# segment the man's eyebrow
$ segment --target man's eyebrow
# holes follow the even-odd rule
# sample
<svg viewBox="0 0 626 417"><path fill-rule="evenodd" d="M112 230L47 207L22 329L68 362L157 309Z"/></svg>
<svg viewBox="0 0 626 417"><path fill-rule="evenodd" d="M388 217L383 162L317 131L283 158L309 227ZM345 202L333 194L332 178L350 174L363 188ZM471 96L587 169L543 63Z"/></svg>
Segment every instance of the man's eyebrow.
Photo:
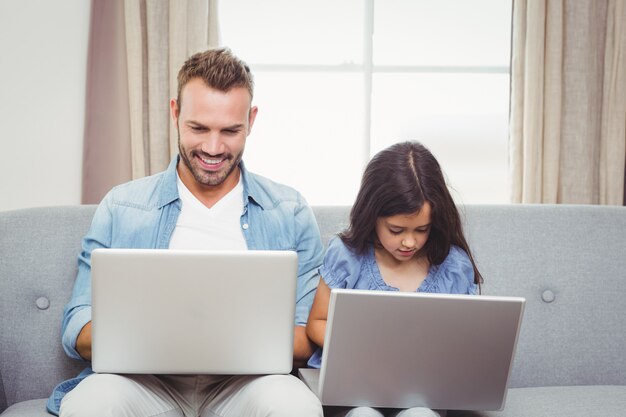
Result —
<svg viewBox="0 0 626 417"><path fill-rule="evenodd" d="M187 120L185 124L190 126L201 127L205 128L207 127L203 124L194 120Z"/></svg>
<svg viewBox="0 0 626 417"><path fill-rule="evenodd" d="M245 127L244 124L240 124L242 123L238 124L237 124L229 126L222 128L222 130L237 130L241 129Z"/></svg>
<svg viewBox="0 0 626 417"><path fill-rule="evenodd" d="M189 126L208 129L208 128L209 127L204 124L194 120L187 120L185 124ZM243 123L240 123L236 124L224 127L220 130L239 130L245 128L245 126Z"/></svg>

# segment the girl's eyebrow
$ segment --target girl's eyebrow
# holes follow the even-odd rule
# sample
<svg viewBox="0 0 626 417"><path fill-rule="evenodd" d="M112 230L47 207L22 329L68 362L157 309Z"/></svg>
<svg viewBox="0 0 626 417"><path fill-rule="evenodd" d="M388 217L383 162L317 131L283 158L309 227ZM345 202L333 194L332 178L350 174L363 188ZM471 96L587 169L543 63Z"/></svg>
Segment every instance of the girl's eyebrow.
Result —
<svg viewBox="0 0 626 417"><path fill-rule="evenodd" d="M387 221L386 224L389 227L401 228L402 229L406 228L406 227L394 224ZM416 228L430 227L432 224L432 222L429 223L417 226Z"/></svg>
<svg viewBox="0 0 626 417"><path fill-rule="evenodd" d="M393 227L402 228L402 226L396 225L392 223L388 222L390 221L385 221L385 224L389 227Z"/></svg>

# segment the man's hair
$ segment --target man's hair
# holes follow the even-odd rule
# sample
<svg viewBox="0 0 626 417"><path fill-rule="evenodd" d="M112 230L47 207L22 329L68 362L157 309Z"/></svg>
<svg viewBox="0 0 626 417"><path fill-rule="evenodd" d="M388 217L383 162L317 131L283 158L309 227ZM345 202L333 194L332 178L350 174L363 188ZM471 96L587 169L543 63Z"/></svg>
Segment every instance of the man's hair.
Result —
<svg viewBox="0 0 626 417"><path fill-rule="evenodd" d="M427 201L431 208L431 228L429 238L420 252L424 254L432 265L440 265L448 255L451 245L456 245L465 251L473 264L476 284L480 284L482 278L475 264L470 250L463 233L459 211L449 191L439 163L428 149L418 142L408 141L394 144L376 154L369 162L364 172L357 197L350 214L350 222L348 228L339 234L343 242L357 254L364 254L370 246L379 244L375 228L377 219L381 217L388 217L400 214L412 214L421 210Z"/></svg>
<svg viewBox="0 0 626 417"><path fill-rule="evenodd" d="M194 78L201 78L208 87L224 92L237 87L243 87L247 89L252 99L254 86L253 77L247 64L233 54L229 48L213 48L208 50L194 54L185 62L179 71L178 76L178 90L177 94L178 108L181 109L181 92L185 85Z"/></svg>

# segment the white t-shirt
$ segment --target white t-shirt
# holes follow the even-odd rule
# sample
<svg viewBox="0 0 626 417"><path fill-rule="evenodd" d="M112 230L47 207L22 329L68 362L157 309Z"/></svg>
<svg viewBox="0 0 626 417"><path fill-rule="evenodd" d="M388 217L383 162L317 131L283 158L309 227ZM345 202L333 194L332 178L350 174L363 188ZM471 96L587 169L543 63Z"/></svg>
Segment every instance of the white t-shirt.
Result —
<svg viewBox="0 0 626 417"><path fill-rule="evenodd" d="M243 187L240 176L238 183L234 188L211 208L206 207L192 194L178 177L177 183L179 195L181 200L181 211L169 244L169 249L206 249L229 250L247 250L247 245L241 228L240 219L244 209L243 194Z"/></svg>

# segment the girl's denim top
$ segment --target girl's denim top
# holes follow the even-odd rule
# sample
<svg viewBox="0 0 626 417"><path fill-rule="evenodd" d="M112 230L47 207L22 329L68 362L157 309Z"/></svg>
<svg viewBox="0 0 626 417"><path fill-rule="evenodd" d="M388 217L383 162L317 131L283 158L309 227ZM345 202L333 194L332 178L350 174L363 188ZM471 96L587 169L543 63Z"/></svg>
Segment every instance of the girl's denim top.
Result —
<svg viewBox="0 0 626 417"><path fill-rule="evenodd" d="M335 236L330 241L322 265L319 270L321 278L325 281L329 288L399 291L397 288L387 285L383 279L376 261L373 246L371 246L365 255L358 255L345 245L339 237ZM431 265L428 274L416 292L459 294L477 294L477 286L474 282L474 271L472 263L466 252L457 246L452 246L445 260L440 265ZM320 347L313 355L308 362L309 367L321 368L322 349Z"/></svg>

